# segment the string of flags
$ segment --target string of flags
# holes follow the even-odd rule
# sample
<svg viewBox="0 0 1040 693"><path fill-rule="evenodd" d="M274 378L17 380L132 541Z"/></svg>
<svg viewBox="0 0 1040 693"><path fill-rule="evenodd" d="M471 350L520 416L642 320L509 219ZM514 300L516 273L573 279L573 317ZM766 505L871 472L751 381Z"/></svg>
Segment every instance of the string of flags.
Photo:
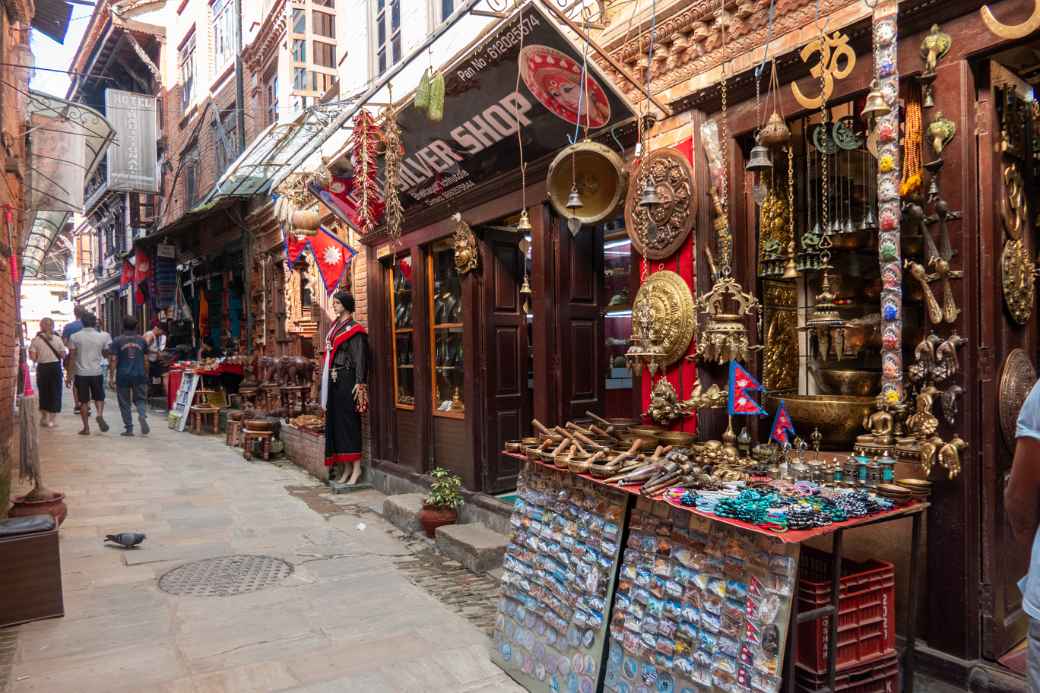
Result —
<svg viewBox="0 0 1040 693"><path fill-rule="evenodd" d="M309 250L317 266L328 295L335 290L354 257L357 255L357 251L325 227L320 227L317 234L310 236L285 235L286 262L291 268L303 253Z"/></svg>

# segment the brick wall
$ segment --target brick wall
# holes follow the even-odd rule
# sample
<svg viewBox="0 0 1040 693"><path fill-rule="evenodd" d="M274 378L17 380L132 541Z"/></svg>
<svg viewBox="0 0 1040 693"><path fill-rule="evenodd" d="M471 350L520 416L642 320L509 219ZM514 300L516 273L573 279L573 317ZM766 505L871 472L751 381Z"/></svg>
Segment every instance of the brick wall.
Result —
<svg viewBox="0 0 1040 693"><path fill-rule="evenodd" d="M0 94L0 127L4 144L0 149L3 183L0 187L0 205L12 214L11 222L0 236L0 247L21 249L21 230L25 227L26 214L23 208L23 177L26 171L25 128L25 101L17 92L27 90L27 75L10 66L18 61L16 47L23 36L28 37L28 27L12 22L10 13L0 13L0 27L3 49L0 53L0 81L17 88L4 88ZM14 403L18 370L18 332L16 299L17 289L5 258L0 265L0 517L6 515L17 457Z"/></svg>

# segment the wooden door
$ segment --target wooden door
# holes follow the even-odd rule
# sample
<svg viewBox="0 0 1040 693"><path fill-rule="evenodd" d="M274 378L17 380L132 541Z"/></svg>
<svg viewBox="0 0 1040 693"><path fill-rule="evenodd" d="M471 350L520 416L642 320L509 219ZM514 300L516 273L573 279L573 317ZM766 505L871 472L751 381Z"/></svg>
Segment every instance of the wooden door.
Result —
<svg viewBox="0 0 1040 693"><path fill-rule="evenodd" d="M560 397L560 422L585 417L588 410L602 414L605 398L605 341L601 309L602 299L602 230L597 227L583 227L576 237L571 235L564 220L556 218L554 225L557 241L556 268L558 357L555 361Z"/></svg>
<svg viewBox="0 0 1040 693"><path fill-rule="evenodd" d="M483 321L483 346L480 352L481 381L483 385L485 431L482 467L484 492L494 493L515 489L519 466L516 460L501 454L506 441L520 439L531 432L532 400L528 383L528 338L527 319L520 290L524 277L525 258L518 245L519 237L515 234L489 229L484 232L481 247L482 261L481 314Z"/></svg>

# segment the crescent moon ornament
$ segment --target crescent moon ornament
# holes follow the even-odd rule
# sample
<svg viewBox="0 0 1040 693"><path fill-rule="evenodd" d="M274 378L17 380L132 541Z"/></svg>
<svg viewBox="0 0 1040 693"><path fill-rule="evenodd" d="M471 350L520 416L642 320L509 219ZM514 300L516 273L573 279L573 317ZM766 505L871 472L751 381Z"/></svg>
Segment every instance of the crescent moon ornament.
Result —
<svg viewBox="0 0 1040 693"><path fill-rule="evenodd" d="M988 6L983 6L980 10L982 21L992 33L1003 39L1012 40L1023 38L1040 29L1040 0L1033 0L1033 10L1029 18L1017 25L1008 25L1001 22L996 19Z"/></svg>

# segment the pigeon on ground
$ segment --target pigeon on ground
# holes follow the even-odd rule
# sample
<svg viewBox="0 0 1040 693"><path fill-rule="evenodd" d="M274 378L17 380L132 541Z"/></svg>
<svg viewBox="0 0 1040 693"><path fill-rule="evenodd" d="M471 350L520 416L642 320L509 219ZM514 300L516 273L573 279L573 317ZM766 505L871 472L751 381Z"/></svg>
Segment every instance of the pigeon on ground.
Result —
<svg viewBox="0 0 1040 693"><path fill-rule="evenodd" d="M142 533L124 532L112 535L106 535L105 540L119 545L125 549L134 548L146 538L146 535Z"/></svg>

